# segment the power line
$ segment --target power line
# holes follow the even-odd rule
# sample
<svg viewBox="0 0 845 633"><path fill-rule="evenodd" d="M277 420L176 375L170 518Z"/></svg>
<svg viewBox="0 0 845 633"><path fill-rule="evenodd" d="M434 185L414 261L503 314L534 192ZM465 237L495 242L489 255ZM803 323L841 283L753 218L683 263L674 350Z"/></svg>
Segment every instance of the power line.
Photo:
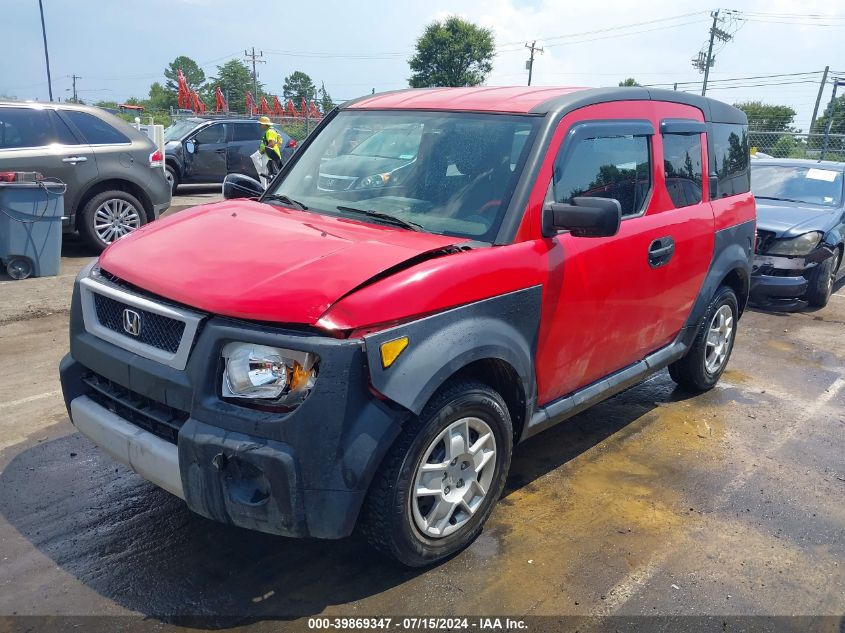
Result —
<svg viewBox="0 0 845 633"><path fill-rule="evenodd" d="M263 57L263 51L259 51L257 55L253 46L250 53L245 50L244 53L247 61L251 60L252 64L253 94L255 99L258 99L257 80L257 76L256 63L266 63L266 61L259 58ZM252 112L249 113L251 116Z"/></svg>

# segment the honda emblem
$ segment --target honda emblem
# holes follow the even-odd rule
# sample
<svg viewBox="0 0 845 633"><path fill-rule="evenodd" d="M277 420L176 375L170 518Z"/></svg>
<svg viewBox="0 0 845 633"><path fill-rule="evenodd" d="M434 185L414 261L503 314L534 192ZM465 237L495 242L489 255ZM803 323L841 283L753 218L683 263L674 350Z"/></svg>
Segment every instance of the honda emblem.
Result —
<svg viewBox="0 0 845 633"><path fill-rule="evenodd" d="M141 317L139 313L130 309L124 309L122 321L123 321L123 329L129 334L136 337L140 335L141 329Z"/></svg>

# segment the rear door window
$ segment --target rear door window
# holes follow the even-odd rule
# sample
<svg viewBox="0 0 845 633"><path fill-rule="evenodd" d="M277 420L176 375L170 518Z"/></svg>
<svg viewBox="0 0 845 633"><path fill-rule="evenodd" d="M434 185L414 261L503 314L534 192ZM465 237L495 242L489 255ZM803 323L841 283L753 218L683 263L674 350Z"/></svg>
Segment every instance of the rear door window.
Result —
<svg viewBox="0 0 845 633"><path fill-rule="evenodd" d="M676 208L699 204L702 200L702 180L703 176L702 165L701 134L662 134L663 144L665 179L667 189Z"/></svg>
<svg viewBox="0 0 845 633"><path fill-rule="evenodd" d="M119 144L126 144L130 143L129 138L106 122L97 117L86 112L74 110L66 110L62 112L79 130L88 143L94 145Z"/></svg>
<svg viewBox="0 0 845 633"><path fill-rule="evenodd" d="M258 123L236 123L232 124L233 129L233 142L254 141L259 141L263 135L263 131L261 127Z"/></svg>
<svg viewBox="0 0 845 633"><path fill-rule="evenodd" d="M570 203L574 197L599 197L616 199L620 203L623 217L636 215L643 211L651 185L651 168L648 136L602 136L575 141L576 145L568 154L560 152L555 161L553 184L555 202Z"/></svg>

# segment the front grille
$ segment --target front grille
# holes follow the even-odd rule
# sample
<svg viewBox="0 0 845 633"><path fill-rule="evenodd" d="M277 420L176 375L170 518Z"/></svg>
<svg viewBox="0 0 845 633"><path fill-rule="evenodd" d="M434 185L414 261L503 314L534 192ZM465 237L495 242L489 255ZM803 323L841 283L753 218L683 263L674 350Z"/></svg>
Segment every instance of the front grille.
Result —
<svg viewBox="0 0 845 633"><path fill-rule="evenodd" d="M176 444L180 428L189 417L188 413L156 401L125 388L95 373L89 372L84 375L82 380L90 389L86 395L105 408L131 423L169 442Z"/></svg>
<svg viewBox="0 0 845 633"><path fill-rule="evenodd" d="M349 176L340 176L324 174L320 174L318 178L318 189L328 191L344 191L349 189L357 178Z"/></svg>
<svg viewBox="0 0 845 633"><path fill-rule="evenodd" d="M175 354L179 348L185 328L184 322L147 311L121 302L106 296L94 293L94 302L98 321L106 328L133 340ZM139 330L137 335L129 334L124 327L124 313L127 309L139 315Z"/></svg>
<svg viewBox="0 0 845 633"><path fill-rule="evenodd" d="M755 253L762 254L768 249L772 240L774 239L775 233L770 231L761 230L757 230L756 235Z"/></svg>

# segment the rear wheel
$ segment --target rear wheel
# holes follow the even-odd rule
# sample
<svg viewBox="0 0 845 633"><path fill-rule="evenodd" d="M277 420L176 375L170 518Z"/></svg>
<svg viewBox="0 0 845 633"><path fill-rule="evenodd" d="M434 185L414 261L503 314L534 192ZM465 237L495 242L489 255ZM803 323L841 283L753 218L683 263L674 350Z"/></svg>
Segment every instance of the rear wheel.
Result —
<svg viewBox="0 0 845 633"><path fill-rule="evenodd" d="M142 205L139 200L130 194L119 190L101 192L87 202L82 212L80 219L79 232L89 245L100 251L118 239L139 228L147 222L146 214Z"/></svg>
<svg viewBox="0 0 845 633"><path fill-rule="evenodd" d="M809 304L814 307L825 307L829 301L832 291L841 256L841 252L838 249L833 256L825 260L816 266L808 277L809 284L805 297Z"/></svg>
<svg viewBox="0 0 845 633"><path fill-rule="evenodd" d="M683 388L700 391L708 390L715 386L728 363L734 342L737 322L739 313L736 295L730 287L721 286L708 307L692 346L685 357L669 365L669 372L672 379Z"/></svg>
<svg viewBox="0 0 845 633"><path fill-rule="evenodd" d="M472 542L480 532L502 490L510 463L512 443L512 425L508 411L500 395L488 386L475 380L461 379L436 394L419 417L407 425L387 456L371 486L363 511L361 529L372 546L408 566L417 567L431 564L458 552Z"/></svg>

